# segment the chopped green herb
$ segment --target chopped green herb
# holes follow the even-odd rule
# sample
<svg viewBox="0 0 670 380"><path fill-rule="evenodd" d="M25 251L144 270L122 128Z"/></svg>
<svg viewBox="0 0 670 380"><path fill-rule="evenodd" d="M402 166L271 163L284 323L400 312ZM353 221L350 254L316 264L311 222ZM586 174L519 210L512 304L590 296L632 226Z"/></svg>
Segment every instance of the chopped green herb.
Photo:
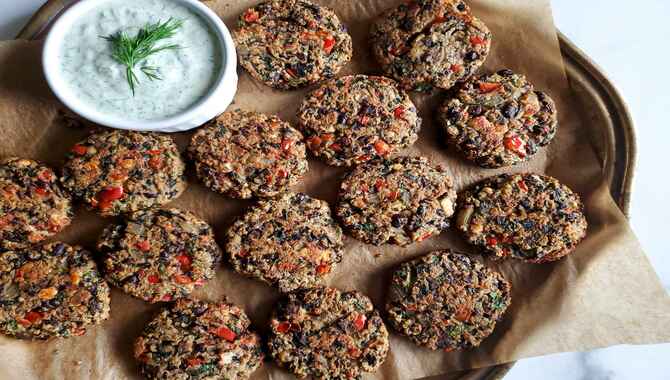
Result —
<svg viewBox="0 0 670 380"><path fill-rule="evenodd" d="M175 35L176 31L183 25L183 21L170 18L164 22L158 22L150 24L139 30L137 34L133 37L128 36L125 32L120 31L116 33L102 38L112 43L112 57L117 61L126 67L126 77L130 88L134 97L136 85L140 82L134 70L136 65L151 55L166 50L173 50L181 48L176 44L170 44L156 47L158 41L169 38ZM158 75L158 68L146 65L139 68L149 80L159 80L163 79Z"/></svg>

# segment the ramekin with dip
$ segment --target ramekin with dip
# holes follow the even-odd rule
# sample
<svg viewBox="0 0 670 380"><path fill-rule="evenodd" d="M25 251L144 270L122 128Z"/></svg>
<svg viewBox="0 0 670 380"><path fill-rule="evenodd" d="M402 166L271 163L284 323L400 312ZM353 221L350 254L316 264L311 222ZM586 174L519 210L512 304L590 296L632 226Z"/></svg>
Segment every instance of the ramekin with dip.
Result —
<svg viewBox="0 0 670 380"><path fill-rule="evenodd" d="M196 0L81 0L65 12L54 24L47 37L43 55L44 70L51 89L69 109L96 123L117 128L141 130L176 131L196 127L225 110L232 100L237 86L235 49L228 30L216 14Z"/></svg>

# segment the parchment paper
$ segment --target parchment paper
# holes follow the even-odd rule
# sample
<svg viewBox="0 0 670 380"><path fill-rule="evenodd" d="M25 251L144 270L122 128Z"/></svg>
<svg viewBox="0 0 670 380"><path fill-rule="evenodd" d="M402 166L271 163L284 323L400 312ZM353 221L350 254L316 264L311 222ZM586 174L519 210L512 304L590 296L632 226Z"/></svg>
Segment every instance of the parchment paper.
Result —
<svg viewBox="0 0 670 380"><path fill-rule="evenodd" d="M670 301L625 220L608 192L604 131L585 116L588 112L575 103L567 82L548 0L472 0L473 11L488 24L494 35L493 49L483 71L507 67L526 74L537 88L547 90L558 104L560 127L556 140L530 162L510 169L486 170L467 164L459 155L444 146L432 112L444 95L413 96L425 121L417 144L402 154L424 155L450 168L459 190L477 180L506 171L536 171L555 176L584 197L589 225L588 236L573 254L557 263L533 265L510 260L499 262L480 257L453 230L405 249L390 246L372 247L347 237L345 258L329 279L329 284L345 289L359 289L371 297L378 308L382 309L390 271L396 264L435 249L451 247L470 253L478 260L503 272L513 285L512 305L494 332L479 348L464 352L443 353L419 348L397 334L391 334L391 350L381 370L371 378L402 379L418 378L452 372L443 378L454 378L456 370L482 367L555 352L585 350L622 343L640 344L670 341ZM111 318L82 337L45 342L26 342L0 336L0 379L113 379L140 378L132 357L132 342L158 308L113 290ZM87 134L87 127L68 123L46 85L40 68L40 42L13 41L0 43L0 157L17 155L41 160L60 168L66 149ZM244 306L258 331L264 333L277 292L264 284L237 275L224 263L216 278L195 296L215 300L225 297ZM365 0L333 1L320 1L335 9L354 37L354 59L342 73L379 73L367 47L367 31L374 16L397 1ZM191 174L189 190L172 205L192 211L212 223L222 246L225 228L251 203L227 199L202 187ZM241 81L233 107L276 113L292 123L299 102L306 91L278 92L255 82L240 69ZM335 204L337 187L345 169L331 168L311 159L309 176L297 189ZM57 238L91 248L104 225L113 220L103 220L79 207L73 224ZM232 29L239 12L256 1L207 1ZM254 378L275 379L291 377L268 361ZM191 134L174 135L183 149Z"/></svg>

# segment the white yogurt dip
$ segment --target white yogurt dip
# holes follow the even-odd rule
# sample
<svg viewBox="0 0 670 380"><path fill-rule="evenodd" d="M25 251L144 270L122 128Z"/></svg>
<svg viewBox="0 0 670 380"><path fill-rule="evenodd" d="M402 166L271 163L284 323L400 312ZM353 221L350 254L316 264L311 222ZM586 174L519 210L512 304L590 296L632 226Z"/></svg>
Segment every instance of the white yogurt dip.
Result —
<svg viewBox="0 0 670 380"><path fill-rule="evenodd" d="M206 21L187 7L173 0L102 0L98 6L75 21L63 39L58 56L60 74L72 93L84 103L102 113L133 120L158 120L179 114L197 104L213 87L220 75L222 54L217 38ZM126 79L126 67L112 57L112 43L102 38L121 31L133 38L139 29L158 22L164 22L171 18L181 20L183 24L172 38L158 41L156 47L177 43L181 48L173 50L164 50L149 56L145 61L137 63L135 72L139 81L136 85L134 96ZM157 73L161 80L151 80L140 71L141 66L157 67Z"/></svg>

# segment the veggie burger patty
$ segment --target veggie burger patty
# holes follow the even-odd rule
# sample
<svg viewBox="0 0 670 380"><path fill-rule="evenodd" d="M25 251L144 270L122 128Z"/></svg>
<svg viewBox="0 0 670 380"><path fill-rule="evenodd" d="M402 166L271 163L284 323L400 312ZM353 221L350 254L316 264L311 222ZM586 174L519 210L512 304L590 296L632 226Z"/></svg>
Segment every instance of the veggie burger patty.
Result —
<svg viewBox="0 0 670 380"><path fill-rule="evenodd" d="M333 77L352 58L352 40L345 27L331 9L305 0L271 0L259 4L243 12L238 21L238 28L233 34L241 66L247 70L251 76L269 86L280 89L293 89L312 84L324 79Z"/></svg>
<svg viewBox="0 0 670 380"><path fill-rule="evenodd" d="M63 191L56 175L51 168L32 160L19 158L9 158L0 162L0 250L21 249L44 240L62 230L70 224L73 216L71 200L69 194Z"/></svg>
<svg viewBox="0 0 670 380"><path fill-rule="evenodd" d="M110 309L110 291L106 282L101 277L89 252L77 246L72 246L59 242L54 242L20 250L3 252L0 256L0 330L5 334L24 339L46 339L56 337L68 337L86 334L86 328L100 323L108 318Z"/></svg>
<svg viewBox="0 0 670 380"><path fill-rule="evenodd" d="M511 300L511 287L501 274L488 269L465 255L446 250L432 252L426 255L402 264L393 273L386 307L389 322L394 329L410 338L414 343L433 349L453 350L475 347L493 332L496 322L501 319Z"/></svg>
<svg viewBox="0 0 670 380"><path fill-rule="evenodd" d="M319 287L291 293L277 304L272 317L269 344L270 354L279 365L286 368L299 378L311 377L317 379L360 379L363 372L375 372L385 360L389 347L388 332L381 318L368 297L356 291L345 292L329 287Z"/></svg>
<svg viewBox="0 0 670 380"><path fill-rule="evenodd" d="M353 166L377 157L387 157L399 150L410 146L417 140L421 122L416 108L407 94L397 88L397 83L391 79L376 76L352 75L332 80L309 94L304 100L298 112L299 123L307 138L308 146L313 153L331 165L342 166Z"/></svg>
<svg viewBox="0 0 670 380"><path fill-rule="evenodd" d="M213 277L222 255L221 251L215 241L212 229L207 223L189 212L172 208L144 210L131 214L121 223L108 226L98 241L97 248L103 255L105 277L111 284L136 297L151 302L170 301L186 296Z"/></svg>
<svg viewBox="0 0 670 380"><path fill-rule="evenodd" d="M96 209L102 216L109 216L132 212L167 203L177 198L187 188L184 173L185 166L181 158L176 145L169 135L154 133L144 133L129 131L114 130L93 134L83 141L73 146L67 157L61 180L65 188L92 208Z"/></svg>

